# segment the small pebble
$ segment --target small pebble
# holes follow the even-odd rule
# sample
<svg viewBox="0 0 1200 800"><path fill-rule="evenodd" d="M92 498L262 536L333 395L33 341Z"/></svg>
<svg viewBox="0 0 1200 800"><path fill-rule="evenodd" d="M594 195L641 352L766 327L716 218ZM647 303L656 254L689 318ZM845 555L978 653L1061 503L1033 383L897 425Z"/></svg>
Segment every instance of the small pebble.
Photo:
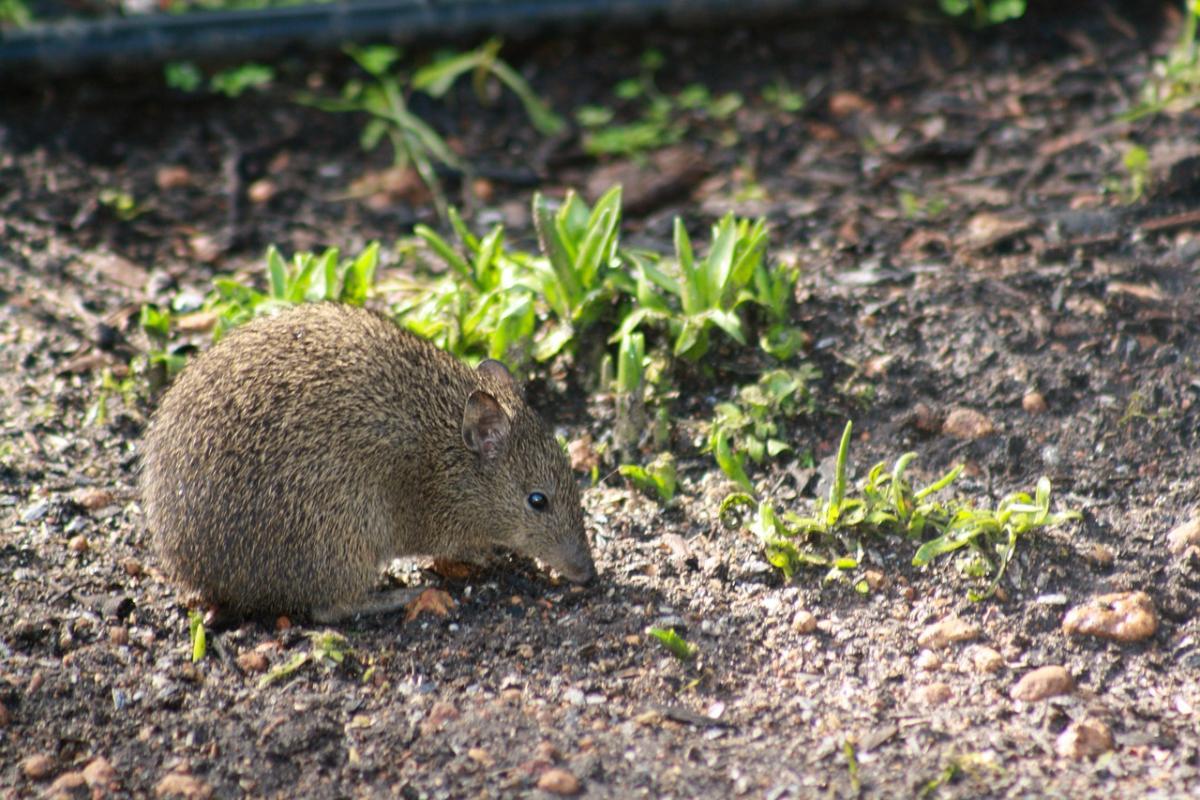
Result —
<svg viewBox="0 0 1200 800"><path fill-rule="evenodd" d="M809 634L817 630L818 622L815 616L810 612L801 608L795 613L791 625L794 632L804 635Z"/></svg>
<svg viewBox="0 0 1200 800"><path fill-rule="evenodd" d="M1084 605L1071 609L1064 617L1062 628L1067 635L1088 635L1124 643L1141 641L1154 635L1158 627L1158 619L1152 599L1145 592L1125 592L1098 596Z"/></svg>
<svg viewBox="0 0 1200 800"><path fill-rule="evenodd" d="M970 656L974 668L979 672L987 674L993 674L1001 670L1005 664L1004 657L997 651L987 646L977 646L972 648Z"/></svg>
<svg viewBox="0 0 1200 800"><path fill-rule="evenodd" d="M1096 543L1091 546L1087 553L1088 558L1095 564L1102 567L1110 567L1115 560L1115 554L1112 548L1103 544Z"/></svg>
<svg viewBox="0 0 1200 800"><path fill-rule="evenodd" d="M956 617L948 617L923 629L918 638L918 644L923 648L931 650L945 649L952 643L968 641L978 638L980 631L978 626Z"/></svg>
<svg viewBox="0 0 1200 800"><path fill-rule="evenodd" d="M1060 734L1056 742L1056 749L1060 756L1077 760L1096 757L1113 749L1114 745L1114 738L1111 731L1105 723L1092 717L1071 724Z"/></svg>
<svg viewBox="0 0 1200 800"><path fill-rule="evenodd" d="M1166 536L1168 548L1170 552L1177 555L1183 552L1190 546L1200 546L1200 514L1170 530Z"/></svg>
<svg viewBox="0 0 1200 800"><path fill-rule="evenodd" d="M1047 412L1047 404L1045 398L1040 392L1034 391L1030 391L1025 394L1022 399L1022 407L1024 411L1030 414L1041 414Z"/></svg>
<svg viewBox="0 0 1200 800"><path fill-rule="evenodd" d="M188 168L178 165L166 165L158 168L155 177L155 183L160 190L174 189L187 186L191 183L192 177Z"/></svg>
<svg viewBox="0 0 1200 800"><path fill-rule="evenodd" d="M110 643L116 646L125 646L129 644L130 638L128 627L119 626L113 626L108 629L108 636Z"/></svg>
<svg viewBox="0 0 1200 800"><path fill-rule="evenodd" d="M953 692L947 684L942 682L938 682L919 687L914 691L911 699L913 703L925 706L933 707L942 705L953 698Z"/></svg>
<svg viewBox="0 0 1200 800"><path fill-rule="evenodd" d="M877 570L867 570L864 574L864 578L868 586L871 591L879 591L888 585L888 579L883 573Z"/></svg>
<svg viewBox="0 0 1200 800"><path fill-rule="evenodd" d="M570 796L578 794L581 789L580 781L569 771L559 768L551 768L542 773L537 782L537 788L550 793L562 796Z"/></svg>
<svg viewBox="0 0 1200 800"><path fill-rule="evenodd" d="M155 796L161 798L184 798L184 800L206 800L214 794L211 786L202 780L194 776L180 773L169 773L161 779L155 787Z"/></svg>
<svg viewBox="0 0 1200 800"><path fill-rule="evenodd" d="M959 439L970 440L977 439L992 434L995 428L991 420L980 412L968 408L958 407L950 411L942 426L943 433Z"/></svg>
<svg viewBox="0 0 1200 800"><path fill-rule="evenodd" d="M247 196L253 204L260 205L269 202L276 194L278 190L276 183L269 178L262 178L251 183L247 190Z"/></svg>
<svg viewBox="0 0 1200 800"><path fill-rule="evenodd" d="M264 654L254 650L250 650L238 654L235 661L244 672L253 673L258 673L265 672L268 666L268 660Z"/></svg>
<svg viewBox="0 0 1200 800"><path fill-rule="evenodd" d="M87 538L82 535L77 535L68 540L67 547L69 551L80 554L88 551L89 545Z"/></svg>
<svg viewBox="0 0 1200 800"><path fill-rule="evenodd" d="M96 487L83 490L76 495L75 500L80 506L89 511L95 511L115 504L115 497L111 491Z"/></svg>
<svg viewBox="0 0 1200 800"><path fill-rule="evenodd" d="M918 668L925 671L935 671L941 668L943 662L941 657L937 654L924 648L915 659L915 663Z"/></svg>
<svg viewBox="0 0 1200 800"><path fill-rule="evenodd" d="M473 747L467 750L468 757L485 768L489 768L495 765L495 759L485 749L477 747Z"/></svg>
<svg viewBox="0 0 1200 800"><path fill-rule="evenodd" d="M116 771L107 759L101 756L93 759L82 769L82 775L88 787L92 789L94 794L106 794L116 788L118 783Z"/></svg>
<svg viewBox="0 0 1200 800"><path fill-rule="evenodd" d="M1051 665L1036 669L1028 673L1012 688L1011 693L1013 699L1028 702L1033 702L1073 692L1075 687L1073 677L1063 666Z"/></svg>
<svg viewBox="0 0 1200 800"><path fill-rule="evenodd" d="M20 772L27 778L31 780L43 780L48 777L53 772L54 766L54 762L52 758L44 754L36 754L27 757L20 762Z"/></svg>
<svg viewBox="0 0 1200 800"><path fill-rule="evenodd" d="M69 771L58 776L46 790L45 796L55 798L74 796L77 791L83 794L82 790L88 787L86 778L82 772L76 771Z"/></svg>

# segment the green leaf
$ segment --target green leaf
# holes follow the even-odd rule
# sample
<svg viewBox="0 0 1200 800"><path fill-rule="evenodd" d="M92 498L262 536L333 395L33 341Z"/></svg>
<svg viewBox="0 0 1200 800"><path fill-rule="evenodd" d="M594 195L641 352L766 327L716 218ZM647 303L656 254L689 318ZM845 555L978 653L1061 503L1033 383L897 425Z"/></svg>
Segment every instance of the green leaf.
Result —
<svg viewBox="0 0 1200 800"><path fill-rule="evenodd" d="M698 650L695 646L687 642L673 629L666 629L652 626L647 632L652 636L676 658L681 661L687 661L693 658Z"/></svg>
<svg viewBox="0 0 1200 800"><path fill-rule="evenodd" d="M273 245L268 248L267 257L269 277L269 293L272 298L281 299L286 299L286 290L287 286L286 275L286 268L283 258L277 249Z"/></svg>
<svg viewBox="0 0 1200 800"><path fill-rule="evenodd" d="M163 311L150 304L143 304L140 311L139 324L148 337L164 343L169 337L170 333L171 315L169 311Z"/></svg>
<svg viewBox="0 0 1200 800"><path fill-rule="evenodd" d="M348 45L344 49L359 66L367 72L374 76L380 76L386 73L395 62L400 58L402 51L394 47L386 45L357 46Z"/></svg>
<svg viewBox="0 0 1200 800"><path fill-rule="evenodd" d="M674 223L674 245L680 273L679 294L685 316L699 315L705 308L706 293L704 286L704 278L701 270L696 269L691 243L682 219L676 217Z"/></svg>
<svg viewBox="0 0 1200 800"><path fill-rule="evenodd" d="M189 634L191 645L191 660L194 664L204 658L206 654L206 633L202 614L198 611L189 611Z"/></svg>
<svg viewBox="0 0 1200 800"><path fill-rule="evenodd" d="M413 228L413 233L422 240L456 273L466 280L473 281L473 271L468 263L454 248L432 229L424 225L418 225Z"/></svg>
<svg viewBox="0 0 1200 800"><path fill-rule="evenodd" d="M852 428L852 422L848 420L845 427L840 441L835 468L835 476L830 488L827 524L831 527L837 523L845 497L847 478L847 469L848 453Z"/></svg>
<svg viewBox="0 0 1200 800"><path fill-rule="evenodd" d="M637 332L632 332L622 337L618 351L617 380L617 391L627 394L634 393L640 389L644 380L645 342L644 334Z"/></svg>
<svg viewBox="0 0 1200 800"><path fill-rule="evenodd" d="M723 428L719 428L713 438L713 452L718 465L727 476L733 480L748 493L753 494L754 488L745 471L741 455L734 453L729 441L728 431Z"/></svg>
<svg viewBox="0 0 1200 800"><path fill-rule="evenodd" d="M438 98L443 97L460 77L474 69L481 62L481 54L477 49L469 52L440 59L413 74L411 84L414 89Z"/></svg>
<svg viewBox="0 0 1200 800"><path fill-rule="evenodd" d="M714 228L714 239L703 268L699 273L702 277L701 289L705 308L718 308L722 306L723 296L726 292L733 266L734 251L737 240L737 228L732 213L728 213Z"/></svg>
<svg viewBox="0 0 1200 800"><path fill-rule="evenodd" d="M378 261L379 246L378 242L371 242L348 267L345 274L340 299L343 302L361 306L365 302L374 282L374 276Z"/></svg>
<svg viewBox="0 0 1200 800"><path fill-rule="evenodd" d="M548 332L539 339L534 347L533 356L539 362L547 361L555 356L575 338L575 331L569 324L560 322L550 328Z"/></svg>
<svg viewBox="0 0 1200 800"><path fill-rule="evenodd" d="M539 193L535 193L533 201L533 216L541 251L545 255L568 296L574 298L580 295L580 287L574 272L574 260L561 233L554 213L551 209L547 200Z"/></svg>

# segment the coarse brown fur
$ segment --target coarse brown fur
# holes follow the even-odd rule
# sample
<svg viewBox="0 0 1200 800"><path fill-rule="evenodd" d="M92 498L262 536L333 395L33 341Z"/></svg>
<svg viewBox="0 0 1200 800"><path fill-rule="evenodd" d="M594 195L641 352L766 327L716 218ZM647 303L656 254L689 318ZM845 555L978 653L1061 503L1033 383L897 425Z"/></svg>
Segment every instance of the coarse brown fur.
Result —
<svg viewBox="0 0 1200 800"><path fill-rule="evenodd" d="M333 303L298 307L242 326L189 365L164 397L145 437L141 485L145 512L160 560L174 580L206 601L239 614L310 614L352 609L363 601L378 577L379 566L396 556L425 555L479 562L499 546L537 558L576 581L588 581L595 573L585 534L578 488L557 440L527 404L505 368L493 361L473 369L379 314ZM544 511L530 506L534 491L549 499Z"/></svg>

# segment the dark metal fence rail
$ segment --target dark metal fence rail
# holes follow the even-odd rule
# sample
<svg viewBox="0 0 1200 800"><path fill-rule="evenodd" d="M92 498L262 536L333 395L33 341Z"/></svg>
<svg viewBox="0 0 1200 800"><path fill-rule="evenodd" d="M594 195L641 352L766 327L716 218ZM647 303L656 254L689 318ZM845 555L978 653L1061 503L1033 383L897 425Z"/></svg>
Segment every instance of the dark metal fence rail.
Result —
<svg viewBox="0 0 1200 800"><path fill-rule="evenodd" d="M177 59L233 59L282 50L290 46L324 48L366 38L386 38L400 43L425 38L451 38L483 32L528 33L549 25L628 24L660 19L670 23L693 23L732 18L742 20L773 15L842 11L887 4L876 0L345 0L333 3L237 11L198 12L176 15L163 14L95 20L70 20L0 33L0 78L12 78L25 69L53 73L75 72L95 66L130 67Z"/></svg>

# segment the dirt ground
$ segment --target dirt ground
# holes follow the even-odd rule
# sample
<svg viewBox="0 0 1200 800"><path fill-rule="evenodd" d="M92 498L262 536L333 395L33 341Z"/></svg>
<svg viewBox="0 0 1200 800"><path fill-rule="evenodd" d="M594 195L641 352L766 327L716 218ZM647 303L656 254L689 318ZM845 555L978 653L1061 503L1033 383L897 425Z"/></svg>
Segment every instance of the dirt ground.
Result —
<svg viewBox="0 0 1200 800"><path fill-rule="evenodd" d="M982 32L864 16L702 32L606 33L525 43L506 52L558 111L606 101L648 46L667 55L658 85L669 92L694 81L747 98L731 124L696 125L682 143L652 163L591 160L571 135L548 140L533 133L513 102L482 110L470 95L421 110L472 157L485 177L468 217L476 226L500 219L528 239L531 192L626 183L625 239L668 249L673 215L699 229L729 208L770 219L773 254L800 263L798 320L813 342L802 358L821 368L817 413L797 425L795 451L827 460L847 418L854 418L857 469L914 449L925 478L964 462L963 496L984 504L1050 476L1057 507L1080 509L1084 519L1022 540L1000 597L975 604L951 559L916 570L909 542L877 541L867 555L875 588L866 595L813 569L785 582L750 533L721 526L716 509L730 487L694 439L727 387L680 384L674 449L682 464L682 501L665 511L612 475L584 493L601 581L573 589L515 561L448 588L459 604L450 616L381 617L342 626L350 652L342 664L314 663L263 689L259 673L311 650L310 627L250 623L210 633L208 657L191 664L186 612L156 571L136 501L139 438L154 399L111 397L103 424L86 424L105 368L126 363L145 343L135 329L138 304L208 287L214 273L258 269L269 242L287 250L393 241L418 220L434 222L427 200L409 185L349 185L386 170L387 154L359 151L357 122L290 103L291 90L333 70L286 63L281 86L236 100L167 93L157 75L6 89L0 138L0 795L360 797L538 797L575 788L585 797L1191 797L1200 787L1200 549L1168 546L1167 533L1200 510L1199 124L1195 113L1117 122L1179 30L1178 3L1076 3ZM1138 590L1148 593L1160 621L1155 635L1136 643L1064 635L1063 614L1100 594ZM610 436L611 410L602 399L565 396L551 380L534 396L569 438ZM780 502L795 506L817 490L813 471L787 459L756 475ZM1015 700L1013 687L1034 668L1064 666L1075 687L1046 700ZM1111 750L1075 759L1059 736L1088 718L1113 735ZM917 641L929 625L955 617L978 628L977 638L941 648ZM1131 203L1123 157L1135 143L1150 154L1149 189ZM653 624L675 626L700 652L680 663L645 634ZM802 111L783 113L760 99L760 89L781 77L808 98ZM964 438L942 422L955 408L977 411L994 429ZM132 219L99 198L115 188L137 201Z"/></svg>

